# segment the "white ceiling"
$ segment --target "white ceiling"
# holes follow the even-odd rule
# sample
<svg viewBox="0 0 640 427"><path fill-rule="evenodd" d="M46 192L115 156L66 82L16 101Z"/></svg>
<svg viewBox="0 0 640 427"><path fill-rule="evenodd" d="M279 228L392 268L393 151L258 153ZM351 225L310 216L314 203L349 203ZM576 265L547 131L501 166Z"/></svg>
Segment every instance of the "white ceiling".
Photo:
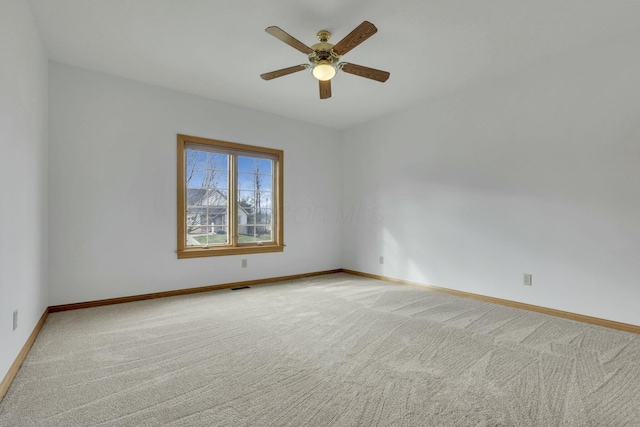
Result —
<svg viewBox="0 0 640 427"><path fill-rule="evenodd" d="M640 1L636 0L235 0L29 0L49 56L52 60L182 91L253 109L342 129L400 110L424 100L448 93L475 82L500 77L574 49L587 48L594 43L640 30ZM378 33L346 55L343 60L391 72L390 78L385 84L340 72L333 82L333 99L319 100L317 81L306 71L268 81L258 78L261 73L307 62L306 56L264 32L266 26L276 25L308 45L314 44L316 31L328 28L334 35L331 42L336 43L365 19L377 25Z"/></svg>

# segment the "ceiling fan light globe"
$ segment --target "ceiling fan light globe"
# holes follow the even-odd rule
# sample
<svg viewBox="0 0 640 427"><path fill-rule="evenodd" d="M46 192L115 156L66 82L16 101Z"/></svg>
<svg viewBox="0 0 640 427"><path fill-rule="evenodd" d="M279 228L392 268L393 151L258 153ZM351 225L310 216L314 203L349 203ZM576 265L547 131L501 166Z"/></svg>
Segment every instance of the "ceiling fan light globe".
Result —
<svg viewBox="0 0 640 427"><path fill-rule="evenodd" d="M329 64L318 64L313 68L312 73L315 78L321 81L325 81L330 80L335 76L336 70L334 66Z"/></svg>

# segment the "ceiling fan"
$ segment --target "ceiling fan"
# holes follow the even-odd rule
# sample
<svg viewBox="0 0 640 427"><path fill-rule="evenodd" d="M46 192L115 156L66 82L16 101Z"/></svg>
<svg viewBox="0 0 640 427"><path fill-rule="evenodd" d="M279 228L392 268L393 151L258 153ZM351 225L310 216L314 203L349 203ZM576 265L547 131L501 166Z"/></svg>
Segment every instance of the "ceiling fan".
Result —
<svg viewBox="0 0 640 427"><path fill-rule="evenodd" d="M322 30L317 33L317 37L320 42L309 47L293 37L278 27L274 26L266 28L266 32L305 54L309 57L309 64L302 64L262 74L261 79L269 80L311 68L313 76L319 80L320 99L326 99L331 97L331 80L338 70L351 74L381 82L385 82L390 76L389 72L379 70L346 62L339 62L341 57L376 33L377 29L372 23L365 21L335 45L328 42L332 34L326 30Z"/></svg>

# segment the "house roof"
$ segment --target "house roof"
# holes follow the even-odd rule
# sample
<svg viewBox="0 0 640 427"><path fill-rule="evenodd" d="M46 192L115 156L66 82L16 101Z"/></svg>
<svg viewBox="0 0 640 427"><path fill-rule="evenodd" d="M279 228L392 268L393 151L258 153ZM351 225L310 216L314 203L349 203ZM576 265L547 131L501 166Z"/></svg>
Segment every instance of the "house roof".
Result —
<svg viewBox="0 0 640 427"><path fill-rule="evenodd" d="M210 191L210 190L203 188L187 188L187 206L208 206L210 210L213 207L214 208L226 209L227 205L227 197L219 190L215 189ZM238 204L238 208L248 215L247 210L242 205Z"/></svg>

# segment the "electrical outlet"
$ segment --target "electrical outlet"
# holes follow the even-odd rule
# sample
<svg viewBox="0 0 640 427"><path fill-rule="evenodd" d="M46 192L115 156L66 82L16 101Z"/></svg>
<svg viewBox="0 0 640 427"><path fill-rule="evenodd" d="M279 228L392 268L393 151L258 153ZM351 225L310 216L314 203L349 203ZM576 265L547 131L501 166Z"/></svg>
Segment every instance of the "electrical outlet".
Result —
<svg viewBox="0 0 640 427"><path fill-rule="evenodd" d="M385 257L381 256L379 258L379 264L384 264L384 258Z"/></svg>
<svg viewBox="0 0 640 427"><path fill-rule="evenodd" d="M241 264L242 268L247 268L247 259L242 259Z"/></svg>
<svg viewBox="0 0 640 427"><path fill-rule="evenodd" d="M13 313L13 328L14 332L17 328L18 326L18 310L15 310Z"/></svg>
<svg viewBox="0 0 640 427"><path fill-rule="evenodd" d="M523 279L523 285L528 286L532 286L532 274L526 274L525 272Z"/></svg>

